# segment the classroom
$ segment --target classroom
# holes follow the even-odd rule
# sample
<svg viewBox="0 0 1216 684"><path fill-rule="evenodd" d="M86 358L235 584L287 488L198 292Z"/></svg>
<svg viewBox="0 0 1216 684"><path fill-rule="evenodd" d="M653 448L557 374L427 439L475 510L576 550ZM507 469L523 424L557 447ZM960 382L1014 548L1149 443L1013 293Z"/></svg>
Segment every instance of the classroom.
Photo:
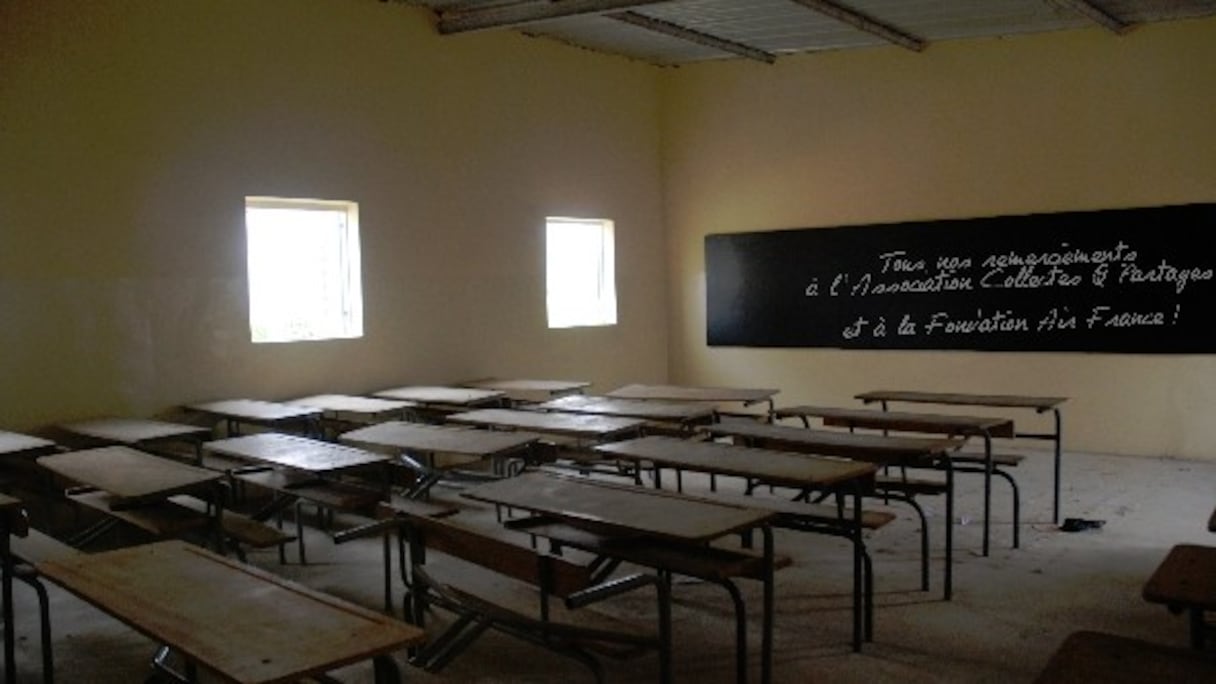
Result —
<svg viewBox="0 0 1216 684"><path fill-rule="evenodd" d="M845 538L822 554L788 544L806 536L779 529L775 551L793 564L776 572L772 663L762 667L761 591L746 580L751 678L944 681L1032 681L1070 631L1092 629L1187 648L1187 620L1141 598L1141 586L1175 544L1216 545L1206 526L1216 502L1215 343L1193 334L1173 350L907 347L716 343L709 245L734 234L921 223L993 231L988 219L1216 203L1216 3L992 1L993 5L1106 6L1110 13L1166 4L1192 7L1190 15L1140 23L1120 33L1083 18L1064 28L942 38L915 50L887 42L777 53L772 63L729 54L671 64L528 32L526 25L442 34L444 11L514 3L353 0L0 0L0 431L50 437L52 427L106 416L191 422L183 408L235 397L276 402L325 393L365 397L390 387L451 385L480 378L578 379L592 396L633 385L776 389L775 407L866 407L855 396L876 389L1062 398L1064 474L1053 473L1049 446L1034 444L1014 474L1021 492L1021 525L1009 521L1009 490L1000 479L958 474L954 602L941 601L941 498L931 498L932 591L916 592L919 523L895 505L890 529L865 532L878 583L873 640L853 650L861 572ZM251 336L249 208L276 208L283 199L357 204L358 333L332 339L256 343ZM552 327L547 311L546 226L556 219L611 221L615 298L611 324ZM380 617L380 544L370 537L336 545L320 526L293 532L308 539L309 565L274 547L247 552L260 569L350 600ZM55 589L56 646L57 669L100 682L143 678L151 643ZM672 602L674 679L735 680L733 628L719 588L675 583ZM404 647L393 653L406 681L566 681L588 677L578 664L493 633L432 674L408 665ZM1039 571L1066 556L1090 572L1122 564L1120 579L1093 589L1123 611L1021 614L1019 585L1062 600L1086 582L1046 587ZM1145 233L1196 258L1192 264L1136 263L1122 275L1129 284L1204 291L1208 232L1163 223ZM958 637L965 654L936 670L916 647L918 633L937 635L977 604L985 615L1014 611L957 632L993 630L1002 638ZM1100 310L1088 302L1068 315L1099 334L1174 321L1174 307ZM572 0L538 4L646 14L665 4L812 12L794 1L622 3ZM39 678L37 603L17 586L20 680ZM1012 292L1020 283L1018 258L1038 245L1005 233L1004 263L973 271ZM968 318L920 315L918 329L1017 328L1001 309ZM87 632L66 626L85 615L117 649L113 659L71 649ZM605 658L607 681L651 681L658 670L653 655L623 665ZM814 645L794 644L792 613L821 611L830 619ZM910 270L893 288L925 287L934 276L889 250L879 263ZM1104 529L1058 535L1052 480L1060 518L1104 519ZM1069 334L1062 310L1026 318L1025 329ZM1129 246L1111 239L1084 257L1120 260ZM842 0L829 4L873 12L908 3ZM345 587L338 571L355 560L365 587ZM832 582L802 567L830 554ZM518 648L527 664L484 656L495 648ZM1051 430L1048 409L1023 420L1029 430ZM336 674L341 681L372 681L371 666ZM688 469L684 485L708 490L709 474ZM836 593L835 604L787 577ZM974 3L923 2L923 12ZM891 411L936 411L926 405L896 404ZM996 416L1002 408L942 410ZM710 606L713 625L685 603ZM1009 549L1010 532L1021 527L1021 549ZM627 600L652 611L643 590ZM826 299L831 276L814 287Z"/></svg>

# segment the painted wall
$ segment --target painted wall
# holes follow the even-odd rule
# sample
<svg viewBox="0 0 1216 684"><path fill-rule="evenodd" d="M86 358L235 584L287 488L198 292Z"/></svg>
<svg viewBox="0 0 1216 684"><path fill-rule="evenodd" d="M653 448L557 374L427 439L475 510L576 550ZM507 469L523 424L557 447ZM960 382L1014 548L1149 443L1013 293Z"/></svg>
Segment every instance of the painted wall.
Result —
<svg viewBox="0 0 1216 684"><path fill-rule="evenodd" d="M937 44L920 54L893 48L783 58L774 66L737 61L697 65L664 74L664 193L671 265L671 359L673 380L690 383L780 387L779 403L853 404L852 395L868 389L893 388L1069 396L1065 414L1066 449L1216 459L1216 357L813 350L710 349L705 342L703 236L710 233L1216 201L1216 19L1142 27L1121 38L1099 30Z"/></svg>
<svg viewBox="0 0 1216 684"><path fill-rule="evenodd" d="M184 402L236 397L282 399L318 392L364 392L402 384L447 382L488 375L581 378L607 389L632 379L658 380L667 376L665 246L661 223L657 69L505 32L439 38L425 10L373 0L101 0L5 0L0 3L0 429L29 429L59 421L98 415L153 415ZM361 340L253 346L248 336L243 209L246 194L342 199L360 202L366 335ZM609 217L616 221L620 324L614 328L548 331L545 320L543 223L546 215Z"/></svg>

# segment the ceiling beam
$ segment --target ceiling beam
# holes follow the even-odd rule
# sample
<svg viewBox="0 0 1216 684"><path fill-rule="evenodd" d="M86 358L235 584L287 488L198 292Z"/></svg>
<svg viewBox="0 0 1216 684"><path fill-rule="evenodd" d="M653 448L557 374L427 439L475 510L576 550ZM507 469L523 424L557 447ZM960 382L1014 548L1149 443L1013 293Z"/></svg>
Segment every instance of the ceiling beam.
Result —
<svg viewBox="0 0 1216 684"><path fill-rule="evenodd" d="M455 10L440 12L437 27L439 34L450 34L521 25L535 22L585 14L599 14L624 10L647 5L660 4L653 0L565 0L557 2L526 2L461 11Z"/></svg>
<svg viewBox="0 0 1216 684"><path fill-rule="evenodd" d="M887 41L913 51L919 52L924 50L927 46L927 42L860 12L848 8L828 0L790 0L795 3L825 15L863 31L879 37Z"/></svg>
<svg viewBox="0 0 1216 684"><path fill-rule="evenodd" d="M745 44L721 38L670 22L629 11L606 14L609 18L659 33L770 64L776 62L776 55Z"/></svg>
<svg viewBox="0 0 1216 684"><path fill-rule="evenodd" d="M1123 21L1102 8L1096 5L1090 0L1049 0L1054 4L1082 15L1097 24L1118 35L1122 35L1135 28L1136 24Z"/></svg>

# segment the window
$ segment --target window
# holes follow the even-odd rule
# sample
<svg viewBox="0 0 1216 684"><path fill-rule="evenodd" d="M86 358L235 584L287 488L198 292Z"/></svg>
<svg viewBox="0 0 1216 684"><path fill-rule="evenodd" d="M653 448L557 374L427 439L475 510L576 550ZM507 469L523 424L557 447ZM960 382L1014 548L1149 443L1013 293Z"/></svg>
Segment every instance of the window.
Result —
<svg viewBox="0 0 1216 684"><path fill-rule="evenodd" d="M362 337L362 306L358 225L358 206L355 202L261 197L246 197L246 221L251 339L256 343Z"/></svg>
<svg viewBox="0 0 1216 684"><path fill-rule="evenodd" d="M614 223L609 220L548 217L546 221L547 269L547 300L549 328L614 325L617 321L614 267Z"/></svg>

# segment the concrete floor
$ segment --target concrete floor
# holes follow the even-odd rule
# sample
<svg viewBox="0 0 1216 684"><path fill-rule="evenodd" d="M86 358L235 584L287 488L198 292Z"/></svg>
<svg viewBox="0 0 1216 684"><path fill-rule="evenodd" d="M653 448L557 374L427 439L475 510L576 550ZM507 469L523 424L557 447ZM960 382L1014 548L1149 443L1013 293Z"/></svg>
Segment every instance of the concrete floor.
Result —
<svg viewBox="0 0 1216 684"><path fill-rule="evenodd" d="M980 556L981 477L960 475L956 539L955 600L941 600L942 500L928 497L934 553L933 590L919 591L917 522L906 508L892 507L899 520L869 536L868 545L875 559L877 604L874 641L857 654L850 649L850 557L846 543L816 535L777 531L777 551L792 557L795 565L778 573L774 664L776 682L1031 682L1058 644L1073 630L1094 629L1180 646L1187 644L1186 620L1139 598L1142 584L1172 545L1184 542L1216 544L1205 524L1216 502L1216 463L1067 453L1065 459L1064 515L1106 520L1101 530L1065 534L1050 523L1051 458L1043 453L1031 454L1017 471L1023 499L1022 549L1009 549L1011 522L1008 488L994 480L993 554ZM143 681L155 644L52 586L57 681L105 684ZM724 594L715 586L681 581L674 590L674 657L676 680L708 684L733 681L732 616ZM438 675L403 666L406 682L513 682L594 681L582 665L504 636L490 632ZM273 551L253 554L253 563L305 584L375 608L381 605L380 546L371 539L335 547L325 532L308 531L309 563L280 565ZM40 681L36 604L31 590L16 585L20 682ZM627 661L604 660L609 682L654 681L658 669L653 655ZM643 592L611 604L620 618L652 626L653 598ZM758 679L759 591L743 581L749 609L753 681ZM436 489L437 497L458 501L467 515L492 523L491 515L449 490ZM370 665L354 665L333 674L343 682L372 682ZM706 481L691 477L685 483L691 489L705 488ZM447 617L437 613L434 624L443 624Z"/></svg>

